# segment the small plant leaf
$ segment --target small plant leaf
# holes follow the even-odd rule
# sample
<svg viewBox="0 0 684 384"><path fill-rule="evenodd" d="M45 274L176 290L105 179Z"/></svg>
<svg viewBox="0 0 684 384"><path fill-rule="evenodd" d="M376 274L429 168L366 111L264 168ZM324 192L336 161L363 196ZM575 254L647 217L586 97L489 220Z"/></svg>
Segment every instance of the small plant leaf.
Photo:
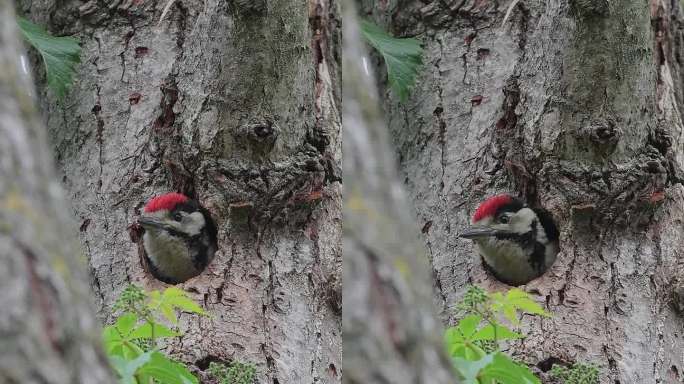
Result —
<svg viewBox="0 0 684 384"><path fill-rule="evenodd" d="M482 320L481 316L474 314L472 314L467 316L460 320L456 328L463 337L465 339L470 341L478 326Z"/></svg>
<svg viewBox="0 0 684 384"><path fill-rule="evenodd" d="M141 355L144 351L138 346L131 342L131 333L137 321L137 316L131 313L127 313L118 318L114 325L106 326L103 331L103 340L105 349L110 356L117 356L128 359L132 359Z"/></svg>
<svg viewBox="0 0 684 384"><path fill-rule="evenodd" d="M484 382L515 384L541 384L541 381L531 372L527 366L515 362L506 355L500 352L494 354L492 362L481 370L478 377Z"/></svg>
<svg viewBox="0 0 684 384"><path fill-rule="evenodd" d="M235 359L228 364L211 362L209 366L209 372L218 382L223 384L242 383L250 384L254 383L256 372L256 368L253 364L240 362Z"/></svg>
<svg viewBox="0 0 684 384"><path fill-rule="evenodd" d="M196 303L191 299L185 291L175 287L168 287L162 294L158 291L153 291L149 293L150 300L148 307L151 312L161 311L162 315L173 324L177 324L178 320L175 310L179 309L186 312L195 313L202 315L206 315L206 312Z"/></svg>
<svg viewBox="0 0 684 384"><path fill-rule="evenodd" d="M458 357L469 360L477 360L486 354L480 347L472 343L473 338L482 319L480 315L471 314L460 320L457 326L448 328L445 333L445 341L448 354L453 357Z"/></svg>
<svg viewBox="0 0 684 384"><path fill-rule="evenodd" d="M472 336L471 340L475 341L478 340L505 340L518 339L524 337L520 334L512 331L506 327L498 324L495 325L489 324L479 330Z"/></svg>
<svg viewBox="0 0 684 384"><path fill-rule="evenodd" d="M406 101L410 90L414 84L419 70L422 64L422 55L423 51L420 41L412 38L396 38L390 35L378 26L370 22L362 20L360 26L362 35L370 45L374 48L383 56L387 70L389 84L397 94L401 101Z"/></svg>
<svg viewBox="0 0 684 384"><path fill-rule="evenodd" d="M119 333L122 337L126 337L132 331L136 324L138 320L138 318L135 314L131 313L125 313L119 317L115 323L114 326Z"/></svg>
<svg viewBox="0 0 684 384"><path fill-rule="evenodd" d="M447 348L448 354L453 357L459 357L467 359L478 358L480 351L478 347L471 344L471 339L482 319L479 315L471 314L460 320L457 326L448 328L445 333L445 341Z"/></svg>
<svg viewBox="0 0 684 384"><path fill-rule="evenodd" d="M185 366L170 359L160 352L154 351L152 353L150 361L139 369L138 374L143 377L143 382L150 382L149 379L154 379L161 383L168 384L197 384L198 380Z"/></svg>
<svg viewBox="0 0 684 384"><path fill-rule="evenodd" d="M178 288L174 287L170 287L165 290L162 295L162 300L167 303L177 308L187 312L201 314L205 314L204 310L188 296L186 292Z"/></svg>
<svg viewBox="0 0 684 384"><path fill-rule="evenodd" d="M598 367L592 364L575 363L570 367L565 367L561 365L554 364L551 370L551 376L561 381L566 384L576 383L589 384L599 384L600 380Z"/></svg>
<svg viewBox="0 0 684 384"><path fill-rule="evenodd" d="M70 37L56 37L49 34L40 26L31 22L24 18L18 17L17 22L24 38L39 52L45 65L48 85L59 99L63 98L72 83L75 72L75 67L80 61L80 54L81 48L78 43L77 39Z"/></svg>
<svg viewBox="0 0 684 384"><path fill-rule="evenodd" d="M542 308L539 304L535 302L529 294L517 288L510 289L505 296L499 292L492 293L490 297L492 301L491 307L494 312L498 312L504 315L505 318L515 325L519 325L518 312L520 312L548 317L552 316Z"/></svg>
<svg viewBox="0 0 684 384"><path fill-rule="evenodd" d="M174 331L161 324L155 323L151 323L147 322L142 325L134 330L128 337L130 339L155 339L159 338L180 336L180 333Z"/></svg>
<svg viewBox="0 0 684 384"><path fill-rule="evenodd" d="M507 293L506 298L509 303L514 306L521 311L526 313L538 315L546 317L552 316L547 312L537 303L533 300L529 294L517 288L513 288Z"/></svg>
<svg viewBox="0 0 684 384"><path fill-rule="evenodd" d="M488 365L493 361L493 355L487 355L480 359L473 361L455 357L452 359L454 364L463 384L479 384L478 377L479 373Z"/></svg>
<svg viewBox="0 0 684 384"><path fill-rule="evenodd" d="M105 347L106 352L110 355L119 356L123 356L123 339L118 331L112 326L106 326L103 331L103 343Z"/></svg>
<svg viewBox="0 0 684 384"><path fill-rule="evenodd" d="M144 365L149 362L153 352L146 352L134 359L125 359L119 356L110 356L110 360L114 369L120 377L120 383L125 384L137 384L135 377L137 371Z"/></svg>

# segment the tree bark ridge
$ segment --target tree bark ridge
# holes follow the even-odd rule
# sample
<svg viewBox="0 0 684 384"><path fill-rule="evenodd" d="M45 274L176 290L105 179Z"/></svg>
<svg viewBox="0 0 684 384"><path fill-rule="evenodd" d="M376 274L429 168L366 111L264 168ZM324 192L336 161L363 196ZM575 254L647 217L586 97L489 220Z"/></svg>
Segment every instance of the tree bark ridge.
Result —
<svg viewBox="0 0 684 384"><path fill-rule="evenodd" d="M378 105L379 101L373 85L374 78L364 71L362 63L367 57L361 45L354 8L351 1L347 1L344 16L345 23L343 59L344 86L343 135L345 152L343 166L345 183L344 228L344 286L343 290L344 304L343 331L345 350L345 383L452 383L450 363L444 355L441 327L435 317L430 298L432 294L425 250L418 237L418 230L396 171L396 163L389 144L389 137Z"/></svg>
<svg viewBox="0 0 684 384"><path fill-rule="evenodd" d="M56 180L44 125L41 121L33 97L33 83L31 77L23 72L19 56L25 51L20 41L12 2L0 2L0 95L0 267L0 337L2 344L0 351L0 382L9 384L20 383L112 383L106 360L99 347L100 331L95 318L84 266L84 260L77 244L76 232L62 188Z"/></svg>

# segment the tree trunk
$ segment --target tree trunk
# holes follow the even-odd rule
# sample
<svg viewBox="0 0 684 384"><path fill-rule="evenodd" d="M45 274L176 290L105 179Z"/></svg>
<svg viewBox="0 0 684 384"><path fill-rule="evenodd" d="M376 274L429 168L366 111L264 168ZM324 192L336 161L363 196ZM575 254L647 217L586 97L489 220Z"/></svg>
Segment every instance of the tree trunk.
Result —
<svg viewBox="0 0 684 384"><path fill-rule="evenodd" d="M673 291L684 275L684 261L679 245L684 237L684 189L681 184L684 161L682 110L684 92L681 62L682 16L679 2L649 1L524 1L517 2L404 0L392 3L366 0L362 9L397 35L421 37L425 46L424 68L408 103L402 104L387 90L385 108L403 172L429 251L444 323L454 322L452 308L459 300L466 284L478 284L492 289L505 287L485 272L471 242L457 238L478 203L491 194L509 192L551 210L561 230L561 253L550 271L524 288L536 293L554 315L551 319L527 318L524 326L530 336L512 347L516 356L546 372L553 363L590 362L601 366L601 383L680 383L684 374L682 316L672 306ZM510 18L504 20L510 4Z"/></svg>
<svg viewBox="0 0 684 384"><path fill-rule="evenodd" d="M237 360L257 365L259 383L336 383L341 381L341 201L339 189L340 130L340 24L338 5L333 0L261 0L91 1L59 0L24 1L30 17L49 26L54 33L78 35L83 47L77 83L63 105L48 98L45 105L51 137L65 184L71 196L94 279L93 284L103 319L109 320L112 303L127 282L142 284L148 290L166 286L142 270L138 250L128 233L146 199L158 194L176 190L197 199L210 211L219 228L219 252L203 274L180 285L212 314L211 318L185 314L181 320L182 337L170 343L166 350L203 372L211 361ZM161 18L163 8L171 2L170 10Z"/></svg>
<svg viewBox="0 0 684 384"><path fill-rule="evenodd" d="M19 58L23 48L19 39L12 2L2 1L0 5L0 66L3 70L0 80L0 307L0 382L9 384L28 383L110 383L111 379L106 360L99 347L100 335L90 297L87 276L78 248L75 225L65 204L65 197L55 177L44 128L30 95L33 85L30 77L23 74Z"/></svg>
<svg viewBox="0 0 684 384"><path fill-rule="evenodd" d="M424 245L420 243L414 217L406 208L408 201L398 176L386 126L381 113L373 76L364 72L362 61L366 55L360 40L353 2L348 0L344 14L345 25L343 57L344 83L343 136L345 152L343 164L345 188L344 231L344 317L343 328L345 352L344 367L344 382L351 384L391 383L395 384L452 383L450 363L445 357L440 326L430 299L432 295L429 270Z"/></svg>

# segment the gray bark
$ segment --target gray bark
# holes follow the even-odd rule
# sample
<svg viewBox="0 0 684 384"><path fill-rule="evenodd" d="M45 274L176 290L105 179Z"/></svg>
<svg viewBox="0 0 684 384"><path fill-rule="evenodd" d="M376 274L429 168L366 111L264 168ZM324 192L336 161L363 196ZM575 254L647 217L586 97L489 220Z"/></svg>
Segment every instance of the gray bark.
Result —
<svg viewBox="0 0 684 384"><path fill-rule="evenodd" d="M591 362L601 366L601 383L681 383L684 367L684 318L672 306L673 292L684 275L682 251L684 208L684 190L681 177L684 164L682 112L684 90L681 65L682 17L679 1L519 1L502 27L509 2L403 0L398 2L366 1L363 10L398 35L421 37L426 49L424 69L408 103L402 105L386 90L385 109L405 180L428 247L444 323L454 322L452 307L458 302L467 284L479 284L491 289L505 289L484 271L471 243L457 238L478 203L490 195L506 191L551 210L561 230L561 254L549 273L525 286L555 315L551 319L525 318L526 339L511 347L516 356L546 372L553 363Z"/></svg>
<svg viewBox="0 0 684 384"><path fill-rule="evenodd" d="M41 121L30 91L33 87L31 78L23 74L18 56L24 49L19 39L12 2L2 1L0 7L0 137L0 382L10 384L23 383L91 383L95 384L111 382L106 360L99 348L100 333L89 292L88 281L83 259L78 246L75 224L65 202L66 198L55 176L53 162L48 149L45 127Z"/></svg>
<svg viewBox="0 0 684 384"><path fill-rule="evenodd" d="M345 183L344 228L344 293L343 333L345 350L344 363L344 383L376 383L410 384L427 383L452 383L450 361L445 357L441 333L442 329L431 301L432 294L428 262L424 245L420 243L418 228L408 206L408 200L398 175L386 125L381 113L373 76L365 74L362 61L366 54L360 40L354 7L351 1L347 1L344 16L345 24L343 58L344 87L343 134L345 152L343 166Z"/></svg>
<svg viewBox="0 0 684 384"><path fill-rule="evenodd" d="M64 1L24 1L31 18L48 24L53 32L77 35L84 45L76 84L63 106L48 98L45 107L52 143L76 214L81 221L81 236L92 271L95 296L99 298L100 317L109 322L112 303L128 281L158 290L164 286L142 270L137 246L129 239L129 229L147 198L168 191L179 191L196 198L210 210L219 228L219 251L205 272L181 285L214 316L210 318L184 314L180 323L185 335L169 344L166 350L202 372L212 360L256 363L259 383L335 383L341 381L341 285L341 202L339 187L340 71L338 45L341 23L336 2L325 0L298 1L176 0L162 21L158 22L167 1Z"/></svg>

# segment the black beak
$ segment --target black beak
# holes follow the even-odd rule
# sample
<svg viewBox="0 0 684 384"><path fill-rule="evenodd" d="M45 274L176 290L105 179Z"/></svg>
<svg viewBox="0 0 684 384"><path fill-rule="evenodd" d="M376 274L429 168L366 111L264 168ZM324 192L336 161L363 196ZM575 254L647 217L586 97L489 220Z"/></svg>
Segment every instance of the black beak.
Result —
<svg viewBox="0 0 684 384"><path fill-rule="evenodd" d="M138 224L145 228L152 228L167 229L167 225L161 221L153 218L144 217L140 217L139 219L138 217Z"/></svg>
<svg viewBox="0 0 684 384"><path fill-rule="evenodd" d="M160 229L166 232L171 235L184 238L191 238L191 236L177 228L170 225L161 220L155 218L145 217L139 217L138 220L138 224L144 228L155 229Z"/></svg>
<svg viewBox="0 0 684 384"><path fill-rule="evenodd" d="M488 237L500 235L508 233L507 231L493 229L485 227L471 227L462 232L459 236L466 239L475 239L484 237Z"/></svg>

